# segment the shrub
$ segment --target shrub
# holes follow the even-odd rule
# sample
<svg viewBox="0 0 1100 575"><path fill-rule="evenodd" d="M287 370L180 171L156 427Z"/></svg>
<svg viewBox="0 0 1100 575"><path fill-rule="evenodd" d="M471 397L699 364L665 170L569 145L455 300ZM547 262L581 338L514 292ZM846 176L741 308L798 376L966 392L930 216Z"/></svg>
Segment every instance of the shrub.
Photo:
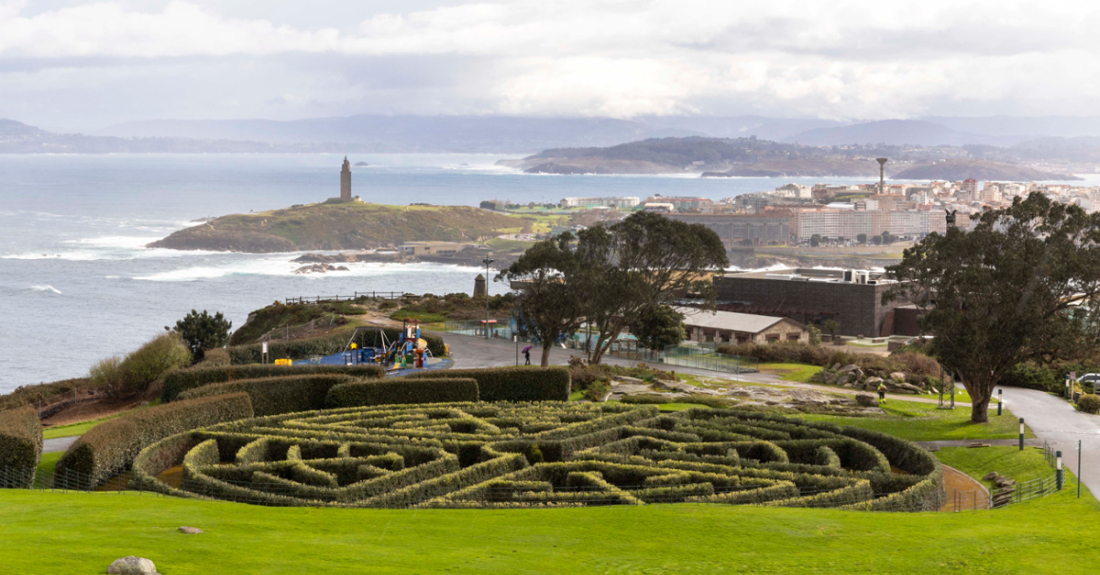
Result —
<svg viewBox="0 0 1100 575"><path fill-rule="evenodd" d="M60 458L55 467L54 486L58 488L91 489L126 469L142 449L172 435L205 426L252 417L253 413L248 394L240 394L204 398L153 407L136 411L128 415L99 424L80 437Z"/></svg>
<svg viewBox="0 0 1100 575"><path fill-rule="evenodd" d="M0 487L31 487L42 451L42 430L37 411L30 407L0 412Z"/></svg>
<svg viewBox="0 0 1100 575"><path fill-rule="evenodd" d="M185 391L178 396L178 400L183 400L244 392L250 396L255 416L264 416L323 409L326 403L326 397L332 387L355 380L349 375L292 375L288 376L240 380L210 384Z"/></svg>
<svg viewBox="0 0 1100 575"><path fill-rule="evenodd" d="M98 362L90 371L89 378L94 386L102 388L111 397L126 397L144 392L154 382L173 370L191 365L191 352L177 333L164 333L154 338L124 358L113 357Z"/></svg>
<svg viewBox="0 0 1100 575"><path fill-rule="evenodd" d="M902 372L920 377L938 377L940 372L939 364L935 359L923 354L910 352L892 354L886 357L838 350L828 346L814 346L800 342L780 342L773 344L760 344L750 343L725 345L718 348L719 353L751 357L758 359L763 362L790 363L800 363L821 366L844 365L855 364L865 371L871 370L879 373Z"/></svg>
<svg viewBox="0 0 1100 575"><path fill-rule="evenodd" d="M1077 404L1078 409L1087 413L1094 414L1098 413L1100 410L1100 395L1092 394L1084 394L1078 399Z"/></svg>
<svg viewBox="0 0 1100 575"><path fill-rule="evenodd" d="M346 383L336 386L329 390L326 402L329 408L354 407L393 404L467 402L478 402L479 394L477 382L471 378L409 379L405 377L378 382L368 382Z"/></svg>
<svg viewBox="0 0 1100 575"><path fill-rule="evenodd" d="M602 401L610 390L610 385L606 379L600 379L591 384L585 389L584 396L587 399L591 401Z"/></svg>
<svg viewBox="0 0 1100 575"><path fill-rule="evenodd" d="M999 381L1000 385L1033 389L1055 393L1063 393L1065 384L1059 379L1056 371L1032 362L1023 362L1012 367Z"/></svg>
<svg viewBox="0 0 1100 575"><path fill-rule="evenodd" d="M385 376L385 370L379 366L371 365L347 366L314 365L279 366L269 364L265 365L232 366L216 368L203 368L199 366L174 372L165 377L161 395L162 403L168 403L174 400L184 391L213 383L239 380L289 376L318 375L344 375L361 378L380 378Z"/></svg>
<svg viewBox="0 0 1100 575"><path fill-rule="evenodd" d="M568 369L561 367L544 368L532 366L531 367L497 368L453 369L441 371L428 371L407 375L404 379L417 378L472 378L477 381L480 400L489 402L504 401L524 402L531 401L568 401L570 393L570 377Z"/></svg>

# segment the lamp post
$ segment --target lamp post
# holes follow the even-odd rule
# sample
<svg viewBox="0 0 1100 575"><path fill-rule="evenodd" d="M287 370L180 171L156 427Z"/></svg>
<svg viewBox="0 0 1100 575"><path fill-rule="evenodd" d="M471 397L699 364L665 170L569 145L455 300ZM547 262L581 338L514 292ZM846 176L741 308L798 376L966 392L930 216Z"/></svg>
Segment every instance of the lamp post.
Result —
<svg viewBox="0 0 1100 575"><path fill-rule="evenodd" d="M486 339L490 339L489 328L490 330L489 321L489 298L488 289L489 265L495 261L487 256L483 261L486 267L486 271L485 276L486 280L485 299L486 297L485 309L486 313L485 318L485 335Z"/></svg>

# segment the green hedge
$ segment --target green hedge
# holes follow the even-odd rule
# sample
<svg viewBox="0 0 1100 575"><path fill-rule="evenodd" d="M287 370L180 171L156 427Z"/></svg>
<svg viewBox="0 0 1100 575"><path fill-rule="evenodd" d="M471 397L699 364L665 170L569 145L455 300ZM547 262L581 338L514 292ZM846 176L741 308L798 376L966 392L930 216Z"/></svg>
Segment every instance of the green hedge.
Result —
<svg viewBox="0 0 1100 575"><path fill-rule="evenodd" d="M373 405L466 402L476 402L479 398L479 386L473 378L441 378L435 379L421 378L415 379L395 378L378 382L366 382L344 383L331 388L325 401L328 408L338 408L368 406Z"/></svg>
<svg viewBox="0 0 1100 575"><path fill-rule="evenodd" d="M250 396L256 417L321 409L325 407L326 397L332 387L355 381L353 377L346 375L293 375L288 376L241 380L210 384L185 391L177 397L182 400L244 392Z"/></svg>
<svg viewBox="0 0 1100 575"><path fill-rule="evenodd" d="M518 367L516 368L496 368L454 369L439 371L429 371L411 374L404 378L438 378L443 377L472 378L477 381L481 401L491 402L502 401L522 402L539 401L568 401L570 394L570 375L568 369L564 367L543 368L539 367Z"/></svg>
<svg viewBox="0 0 1100 575"><path fill-rule="evenodd" d="M37 411L29 406L18 409L0 412L0 487L31 487L42 452L42 430Z"/></svg>
<svg viewBox="0 0 1100 575"><path fill-rule="evenodd" d="M165 376L161 396L162 403L173 402L184 391L214 383L275 377L313 375L343 375L362 378L381 378L385 376L385 370L378 366L370 365L348 366L315 365L278 366L271 364L250 365L178 370Z"/></svg>
<svg viewBox="0 0 1100 575"><path fill-rule="evenodd" d="M172 435L214 424L253 417L250 399L245 393L231 395L197 399L143 409L122 417L105 422L94 427L72 444L55 465L54 487L89 490L126 469L144 448Z"/></svg>
<svg viewBox="0 0 1100 575"><path fill-rule="evenodd" d="M326 356L344 351L353 332L349 330L343 330L337 333L315 338L287 341L269 341L269 357L274 358L307 359L313 356ZM232 364L258 364L262 359L262 344L251 344L227 348ZM444 357L446 348L441 337L421 333L423 338L427 343L429 351L436 357ZM355 341L361 345L378 346L382 343L376 332L363 332ZM400 328L382 328L388 342L396 341L401 335Z"/></svg>

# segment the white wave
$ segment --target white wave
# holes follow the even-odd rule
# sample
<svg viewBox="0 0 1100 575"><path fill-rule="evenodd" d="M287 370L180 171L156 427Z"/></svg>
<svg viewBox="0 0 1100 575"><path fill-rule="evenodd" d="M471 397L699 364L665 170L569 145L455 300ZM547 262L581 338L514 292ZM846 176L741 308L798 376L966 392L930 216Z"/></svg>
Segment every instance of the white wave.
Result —
<svg viewBox="0 0 1100 575"><path fill-rule="evenodd" d="M338 263L332 265L348 267L347 271L331 271L323 273L295 274L295 270L311 264L300 262L295 262L288 259L265 256L249 260L229 262L218 266L194 266L131 278L135 280L166 282L188 282L244 275L298 277L304 280L323 280L327 278L348 278L357 277L366 278L390 276L404 274L473 274L484 271L482 267L448 264L424 263L404 264L398 263L364 262Z"/></svg>
<svg viewBox="0 0 1100 575"><path fill-rule="evenodd" d="M65 241L61 243L83 245L104 248L135 249L144 249L145 246L162 238L162 236L151 237L145 236L106 236Z"/></svg>
<svg viewBox="0 0 1100 575"><path fill-rule="evenodd" d="M56 294L58 295L62 295L62 292L50 285L32 285L29 289L36 291Z"/></svg>

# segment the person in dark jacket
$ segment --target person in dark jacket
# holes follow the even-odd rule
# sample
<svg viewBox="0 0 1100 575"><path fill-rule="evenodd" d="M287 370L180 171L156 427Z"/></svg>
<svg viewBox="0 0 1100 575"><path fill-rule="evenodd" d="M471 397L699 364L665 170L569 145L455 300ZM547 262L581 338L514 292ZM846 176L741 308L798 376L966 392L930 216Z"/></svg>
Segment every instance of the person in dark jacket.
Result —
<svg viewBox="0 0 1100 575"><path fill-rule="evenodd" d="M525 359L525 365L531 365L531 363L530 348L526 348L523 352Z"/></svg>

